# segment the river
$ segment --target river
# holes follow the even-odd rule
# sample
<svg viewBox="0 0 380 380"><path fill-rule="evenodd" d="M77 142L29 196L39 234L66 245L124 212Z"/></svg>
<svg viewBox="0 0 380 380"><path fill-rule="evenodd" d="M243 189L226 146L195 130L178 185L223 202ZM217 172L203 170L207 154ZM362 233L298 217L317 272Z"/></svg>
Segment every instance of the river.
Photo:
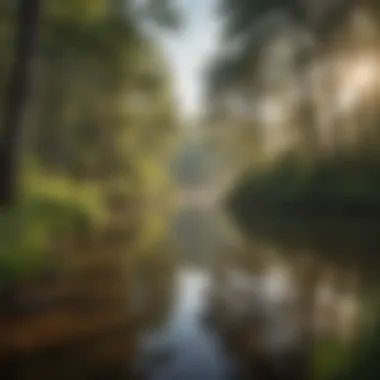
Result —
<svg viewBox="0 0 380 380"><path fill-rule="evenodd" d="M128 291L122 291L122 303L133 323L127 319L121 324L103 324L116 315L104 313L103 305L94 309L75 311L75 318L70 317L70 325L89 324L98 317L105 327L87 338L49 347L37 354L24 345L22 357L13 358L3 379L40 380L144 379L148 380L233 379L307 379L304 373L305 352L310 354L310 341L303 340L311 330L314 344L324 340L348 344L354 337L363 321L370 321L372 307L378 297L377 229L371 221L362 229L347 221L348 229L343 228L344 223L322 223L325 227L299 225L284 221L272 224L262 217L256 225L245 228L239 227L227 213L202 197L202 202L184 202L166 219L160 221L165 227L155 234L143 232L140 239L151 247L135 254L128 248L129 265L123 281ZM46 317L46 326L42 331L65 326L60 313ZM330 363L331 351L323 348L321 367L326 360ZM21 331L17 339L23 340ZM20 322L19 329L26 323Z"/></svg>
<svg viewBox="0 0 380 380"><path fill-rule="evenodd" d="M225 244L228 236L222 226L219 215L213 210L188 208L183 208L174 218L171 233L180 253L179 262L174 274L175 278L174 284L175 292L168 319L154 331L142 333L139 364L140 370L147 379L167 380L176 379L228 379L235 378L237 369L236 364L225 352L216 334L211 331L204 323L204 316L208 300L208 292L212 278L210 268L218 255L220 247ZM152 361L152 355L159 357L165 357L163 361L149 366L149 357Z"/></svg>
<svg viewBox="0 0 380 380"><path fill-rule="evenodd" d="M227 379L260 378L290 379L303 378L298 371L304 357L299 352L310 349L301 341L306 331L313 330L314 342L326 340L348 344L370 313L377 291L373 281L377 272L371 265L358 265L365 253L357 254L356 260L344 259L339 258L342 253L319 250L305 238L305 231L290 228L298 245L287 245L274 234L265 234L262 229L243 234L226 214L206 203L195 204L181 207L172 220L170 233L176 244L178 259L175 265L173 286L175 290L167 317L163 324L152 330L144 331L139 340L139 357L137 361L137 372L147 379ZM335 241L326 245L331 251L338 250L337 241L346 241L348 237L336 232ZM208 324L204 321L216 310L216 316ZM316 242L324 240L323 235L318 237L318 229ZM258 358L259 362L255 367L252 363ZM246 321L246 316L256 323ZM264 369L259 360L266 363Z"/></svg>

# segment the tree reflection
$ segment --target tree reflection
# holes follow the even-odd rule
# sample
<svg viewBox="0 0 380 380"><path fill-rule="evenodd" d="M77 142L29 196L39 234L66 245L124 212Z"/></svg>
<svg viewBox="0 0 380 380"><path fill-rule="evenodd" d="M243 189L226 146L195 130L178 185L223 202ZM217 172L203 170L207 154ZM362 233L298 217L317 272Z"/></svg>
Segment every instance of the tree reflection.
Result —
<svg viewBox="0 0 380 380"><path fill-rule="evenodd" d="M353 342L362 323L361 296L364 290L357 268L347 265L340 265L333 260L328 261L320 251L291 248L275 240L255 239L244 246L227 260L221 260L215 274L214 285L211 295L209 325L217 330L230 351L246 367L251 367L252 363L256 363L255 371L269 371L284 361L289 363L283 369L290 372L293 380L296 376L306 376L315 359L315 351L322 341L339 342L344 346ZM297 372L304 371L302 375Z"/></svg>
<svg viewBox="0 0 380 380"><path fill-rule="evenodd" d="M135 275L137 297L137 301L140 306L139 313L140 326L144 329L151 330L160 330L168 320L173 301L175 286L176 263L173 248L170 243L164 242L155 246L147 257L140 258Z"/></svg>

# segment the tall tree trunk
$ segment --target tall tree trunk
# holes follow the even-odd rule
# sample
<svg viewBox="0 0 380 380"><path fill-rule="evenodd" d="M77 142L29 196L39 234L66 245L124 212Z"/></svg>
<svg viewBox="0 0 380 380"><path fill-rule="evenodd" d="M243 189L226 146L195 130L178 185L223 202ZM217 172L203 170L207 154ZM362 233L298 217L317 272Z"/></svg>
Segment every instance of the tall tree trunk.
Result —
<svg viewBox="0 0 380 380"><path fill-rule="evenodd" d="M31 60L37 35L38 19L40 4L40 0L19 0L17 22L16 26L17 30L17 35L14 60L9 77L9 81L7 84L4 102L4 112L2 122L2 132L0 142L0 171L1 175L0 196L0 206L10 206L16 201L17 193L17 172L20 143L22 135L22 116L27 97L27 92L30 80Z"/></svg>

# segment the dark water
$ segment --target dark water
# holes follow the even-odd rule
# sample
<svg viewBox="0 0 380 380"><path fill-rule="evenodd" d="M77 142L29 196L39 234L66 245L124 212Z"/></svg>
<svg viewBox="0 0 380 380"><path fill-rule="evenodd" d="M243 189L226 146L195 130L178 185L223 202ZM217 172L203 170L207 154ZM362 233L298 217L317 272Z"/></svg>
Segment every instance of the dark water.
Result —
<svg viewBox="0 0 380 380"><path fill-rule="evenodd" d="M309 349L303 342L304 332L312 329L320 337L348 343L364 319L369 317L371 308L377 296L376 277L377 264L369 259L363 265L360 252L356 255L345 244L339 245L338 241L346 242L345 236L337 232L335 238L330 229L327 240L315 227L311 238L305 230L287 225L284 233L278 225L274 232L260 224L247 232L237 228L227 216L211 206L193 207L182 206L169 220L161 221L168 227L152 244L151 253L138 253L131 259L125 283L129 290L124 293L125 323L113 325L86 339L48 348L38 354L30 350L6 361L6 366L1 367L4 379L76 379L145 379L149 380L226 379L298 379L303 360L302 353ZM85 321L94 319L95 311L81 311ZM351 260L343 260L346 248L350 253Z"/></svg>
<svg viewBox="0 0 380 380"><path fill-rule="evenodd" d="M163 324L150 331L144 331L140 338L140 354L136 364L137 371L148 379L228 379L235 378L237 371L237 366L224 349L217 334L207 327L204 320L208 302L208 295L212 280L211 268L226 240L231 239L228 235L229 231L225 231L217 214L208 210L195 210L191 208L182 210L173 219L170 233L178 250L179 259L172 273L174 280L173 286L175 290L172 299L167 319Z"/></svg>
<svg viewBox="0 0 380 380"><path fill-rule="evenodd" d="M356 251L356 257L353 251L354 247L347 248L347 240L353 237L342 234L340 223L336 228L335 238L330 226L328 236L314 226L312 237L304 230L286 225L280 239L275 232L256 228L242 234L226 215L212 208L208 209L184 208L173 219L172 233L177 243L179 259L175 268L175 292L167 321L153 332L146 331L140 339L140 353L137 368L148 379L223 379L244 378L273 378L277 379L298 378L297 366L302 367L302 354L297 356L299 351L306 351L310 349L302 340L304 331L312 330L316 337L314 343L328 339L347 344L353 339L359 328L371 318L372 307L377 296L376 277L372 275L377 272L376 262L369 263L368 253ZM251 364L258 356L260 361L267 361L265 370L259 366L252 370ZM256 352L250 336L260 329L260 338L254 338L260 347ZM216 316L209 324L205 323L205 317L216 310ZM256 321L256 326L246 325L246 318ZM349 227L359 233L360 229L352 226L352 222L348 221ZM224 302L218 304L214 300L218 297Z"/></svg>

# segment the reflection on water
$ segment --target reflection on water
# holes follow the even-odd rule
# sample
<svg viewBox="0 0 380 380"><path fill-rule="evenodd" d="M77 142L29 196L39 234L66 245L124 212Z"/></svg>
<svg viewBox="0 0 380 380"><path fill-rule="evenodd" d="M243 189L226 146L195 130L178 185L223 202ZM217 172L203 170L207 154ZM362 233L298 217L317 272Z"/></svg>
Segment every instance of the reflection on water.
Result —
<svg viewBox="0 0 380 380"><path fill-rule="evenodd" d="M166 324L156 331L147 333L142 337L139 363L147 379L214 378L242 378L243 372L250 378L290 379L305 378L304 366L311 343L326 338L349 343L355 336L363 315L362 295L366 288L360 274L345 266L340 267L334 260L328 261L324 255L315 250L306 250L302 240L299 249L282 245L280 240L260 239L238 239L235 232L223 218L224 216L212 209L192 209L183 209L173 220L173 230L182 258L176 270L176 291L170 316ZM156 366L146 367L148 353L159 356L166 351L166 359Z"/></svg>
<svg viewBox="0 0 380 380"><path fill-rule="evenodd" d="M141 350L143 373L148 379L194 379L198 378L217 379L226 379L233 370L232 364L222 350L216 338L202 323L202 316L206 301L205 297L210 278L208 274L197 268L185 267L177 272L176 287L177 291L171 316L162 330L143 336L141 340L142 350ZM155 366L147 367L143 357L149 355L152 351L159 355L163 351L169 352L168 360Z"/></svg>
<svg viewBox="0 0 380 380"><path fill-rule="evenodd" d="M230 255L233 253L233 248L236 247L239 241L234 230L231 229L226 219L222 217L221 213L216 210L207 208L186 208L181 210L174 218L172 225L172 234L180 251L183 260L193 263L196 261L205 266L210 263L213 266L217 265L220 260L222 255L226 253Z"/></svg>
<svg viewBox="0 0 380 380"><path fill-rule="evenodd" d="M304 379L305 354L311 337L326 337L348 342L354 337L370 297L362 298L372 286L366 273L344 265L333 259L327 261L325 253L304 243L303 235L299 235L300 247L284 244L282 240L260 232L243 239L219 211L202 206L180 209L171 222L170 236L161 237L150 253L131 253L122 276L126 279L119 303L97 303L97 308L88 308L80 311L76 304L74 315L66 309L39 321L40 326L34 337L49 330L49 322L64 329L69 322L77 327L81 324L88 327L88 334L52 345L36 352L29 347L22 333L16 334L18 341L13 343L23 348L18 354L3 361L2 378L19 379L130 379L141 378L149 380L262 378L260 379ZM34 317L29 317L28 322L1 322L2 332L13 328L21 330ZM104 290L105 286L97 276L98 287ZM174 245L164 242L174 240Z"/></svg>

